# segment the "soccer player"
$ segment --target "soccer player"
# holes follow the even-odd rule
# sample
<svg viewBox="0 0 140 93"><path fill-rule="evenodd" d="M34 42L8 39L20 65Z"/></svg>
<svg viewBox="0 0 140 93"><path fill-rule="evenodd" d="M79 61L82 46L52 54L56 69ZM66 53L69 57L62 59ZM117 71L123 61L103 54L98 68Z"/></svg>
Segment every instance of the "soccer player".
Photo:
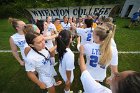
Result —
<svg viewBox="0 0 140 93"><path fill-rule="evenodd" d="M55 81L54 76L52 72L53 72L54 68L50 60L50 52L52 52L48 50L45 46L45 41L43 35L40 34L34 31L35 32L31 31L26 33L25 38L28 44L31 48L31 49L27 55L26 58L25 66L27 73L28 77L42 89L48 89L48 92L51 93L55 93ZM61 84L61 81L59 81L56 83L57 85ZM34 72L37 72L38 74L38 78L36 75Z"/></svg>
<svg viewBox="0 0 140 93"><path fill-rule="evenodd" d="M126 71L119 73L114 73L114 76L112 78L111 85L111 89L109 89L106 87L95 81L95 80L88 71L87 68L87 67L85 63L83 52L84 53L83 49L84 51L83 47L80 47L80 63L81 75L81 79L84 90L84 93L139 93L140 89L140 74L139 72L131 71Z"/></svg>
<svg viewBox="0 0 140 93"><path fill-rule="evenodd" d="M113 75L118 72L118 53L117 48L112 46L111 44L112 34L112 29L111 31L108 27L101 25L103 26L98 26L94 29L93 33L94 43L87 44L83 45L84 53L86 55L87 63L86 61L87 69L87 70L95 80L99 82L103 82L103 81L106 77L106 70L109 65L110 65L111 71L111 75Z"/></svg>
<svg viewBox="0 0 140 93"><path fill-rule="evenodd" d="M61 76L65 82L65 87L64 89L65 93L70 93L70 86L73 81L74 77L74 75L73 71L75 67L74 64L74 54L71 50L70 47L69 47L72 40L72 38L70 32L71 31L68 31L62 30L59 34L57 38L56 39L57 43L57 47L58 57L60 62L59 67L59 71Z"/></svg>
<svg viewBox="0 0 140 93"><path fill-rule="evenodd" d="M10 35L9 43L10 41L10 45L12 52L12 53L16 59L20 64L22 66L24 66L25 62L24 63L25 59L24 50L25 43L26 45L25 37L23 31L25 24L24 22L18 19L13 18L9 18L9 21L13 27L16 31L16 33L11 36ZM22 57L21 59L18 53L18 48L19 48L21 52Z"/></svg>

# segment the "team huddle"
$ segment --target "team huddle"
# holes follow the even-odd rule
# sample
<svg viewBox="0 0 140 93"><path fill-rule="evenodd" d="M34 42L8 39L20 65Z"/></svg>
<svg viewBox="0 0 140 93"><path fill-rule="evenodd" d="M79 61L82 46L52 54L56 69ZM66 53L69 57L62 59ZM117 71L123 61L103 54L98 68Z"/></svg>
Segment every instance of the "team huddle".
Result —
<svg viewBox="0 0 140 93"><path fill-rule="evenodd" d="M140 73L133 71L126 71L119 73L118 70L118 52L116 44L114 38L116 27L113 23L113 19L110 17L107 18L101 17L98 16L100 15L92 16L89 15L84 18L80 17L77 19L73 17L68 18L67 16L63 16L63 22L61 22L59 18L55 18L54 24L52 21L51 16L49 16L44 20L35 20L35 24L26 24L22 21L18 19L13 18L9 18L9 21L13 27L17 32L11 36L9 40L13 55L17 60L21 66L25 66L25 69L28 77L42 89L47 89L49 93L59 93L55 90L55 86L59 86L63 82L60 80L56 80L57 73L54 67L58 63L55 60L55 54L58 53L59 67L59 72L64 82L65 82L64 93L70 93L70 87L73 82L74 78L74 71L75 67L74 65L75 59L75 55L71 49L71 44L74 48L73 44L77 39L77 49L79 53L78 63L80 67L81 71L81 77L80 77L83 87L85 93L139 93L140 89ZM106 83L110 85L110 89L106 87L101 84L105 79L106 77ZM111 75L107 78L106 71L109 66L111 71ZM22 57L21 59L18 53L18 47L21 52Z"/></svg>

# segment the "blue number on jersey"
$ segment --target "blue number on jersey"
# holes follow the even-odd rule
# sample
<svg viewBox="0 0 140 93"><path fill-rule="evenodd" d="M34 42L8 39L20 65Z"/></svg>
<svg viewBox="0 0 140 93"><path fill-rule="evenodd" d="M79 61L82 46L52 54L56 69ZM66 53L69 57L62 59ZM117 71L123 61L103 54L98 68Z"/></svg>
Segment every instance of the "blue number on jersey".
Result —
<svg viewBox="0 0 140 93"><path fill-rule="evenodd" d="M91 33L88 33L87 36L87 41L90 41L92 37Z"/></svg>
<svg viewBox="0 0 140 93"><path fill-rule="evenodd" d="M91 55L90 58L91 59L90 62L90 66L95 67L97 66L98 61L98 57L93 55Z"/></svg>

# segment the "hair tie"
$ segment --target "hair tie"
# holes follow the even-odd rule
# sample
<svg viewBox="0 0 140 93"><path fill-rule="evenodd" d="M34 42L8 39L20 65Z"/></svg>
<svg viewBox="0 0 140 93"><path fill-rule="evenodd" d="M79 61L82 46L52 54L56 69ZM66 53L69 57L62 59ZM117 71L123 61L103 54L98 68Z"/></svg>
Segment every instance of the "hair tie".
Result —
<svg viewBox="0 0 140 93"><path fill-rule="evenodd" d="M33 24L32 26L34 31L36 32L37 28L37 26Z"/></svg>
<svg viewBox="0 0 140 93"><path fill-rule="evenodd" d="M111 30L107 30L106 33L109 33L110 31Z"/></svg>

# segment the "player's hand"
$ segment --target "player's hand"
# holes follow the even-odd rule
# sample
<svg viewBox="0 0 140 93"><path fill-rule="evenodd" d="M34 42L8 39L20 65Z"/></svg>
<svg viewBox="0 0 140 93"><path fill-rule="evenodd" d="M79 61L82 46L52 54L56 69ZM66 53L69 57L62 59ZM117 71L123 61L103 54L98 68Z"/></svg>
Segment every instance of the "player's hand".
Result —
<svg viewBox="0 0 140 93"><path fill-rule="evenodd" d="M24 66L25 64L25 62L23 61L21 61L19 62L21 66Z"/></svg>
<svg viewBox="0 0 140 93"><path fill-rule="evenodd" d="M38 85L41 89L46 89L46 87L45 83L41 82L39 82Z"/></svg>
<svg viewBox="0 0 140 93"><path fill-rule="evenodd" d="M106 81L107 82L105 83L110 85L112 80L111 76L109 77L107 77Z"/></svg>

